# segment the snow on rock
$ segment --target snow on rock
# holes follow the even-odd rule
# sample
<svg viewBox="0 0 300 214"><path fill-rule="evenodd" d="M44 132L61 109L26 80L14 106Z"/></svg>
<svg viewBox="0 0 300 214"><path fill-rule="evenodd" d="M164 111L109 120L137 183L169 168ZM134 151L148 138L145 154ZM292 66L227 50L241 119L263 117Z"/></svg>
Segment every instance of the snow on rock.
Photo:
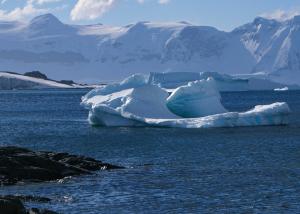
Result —
<svg viewBox="0 0 300 214"><path fill-rule="evenodd" d="M73 88L72 86L64 84L59 83L54 81L41 79L27 76L25 76L18 74L8 73L4 72L0 72L0 90L24 89L28 89L47 88Z"/></svg>
<svg viewBox="0 0 300 214"><path fill-rule="evenodd" d="M220 102L221 98L215 82L213 79L209 78L206 80L202 80L193 82L189 82L187 85L177 88L170 96L167 100L167 105L170 110L175 114L185 118L190 118L201 117L216 114L225 113L226 111Z"/></svg>
<svg viewBox="0 0 300 214"><path fill-rule="evenodd" d="M89 109L89 121L92 125L111 126L153 126L166 127L189 128L235 127L240 126L284 125L288 123L289 108L286 103L276 103L269 105L263 105L257 106L251 110L242 113L234 112L227 112L220 102L220 96L213 80L209 79L188 83L188 85L180 87L174 91L168 99L168 92L157 85L146 83L141 83L136 86L129 85L127 80L115 85L109 94L104 88L94 90L82 98L82 105ZM132 77L128 79L136 79Z"/></svg>

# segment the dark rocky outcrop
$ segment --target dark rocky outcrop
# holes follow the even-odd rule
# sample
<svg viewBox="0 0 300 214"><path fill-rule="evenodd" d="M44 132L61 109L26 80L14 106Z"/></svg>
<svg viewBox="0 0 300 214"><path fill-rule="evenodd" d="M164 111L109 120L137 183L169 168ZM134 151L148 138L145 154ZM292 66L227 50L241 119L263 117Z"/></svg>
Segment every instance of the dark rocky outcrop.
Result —
<svg viewBox="0 0 300 214"><path fill-rule="evenodd" d="M102 162L91 158L81 156L71 155L67 153L41 152L35 152L27 149L16 147L0 147L0 185L12 185L21 182L38 182L55 180L65 178L65 177L91 173L92 171L101 170L121 169L121 167Z"/></svg>
<svg viewBox="0 0 300 214"><path fill-rule="evenodd" d="M30 199L30 201L44 202L46 201L40 201L41 199L40 197L26 196L0 196L0 213L3 214L57 214L56 212L49 210L45 209L31 208L27 210L26 209L23 203L23 201L27 201L27 199ZM42 198L45 199L47 198Z"/></svg>
<svg viewBox="0 0 300 214"><path fill-rule="evenodd" d="M27 214L57 214L59 213L49 210L45 209L31 208L28 212L27 210Z"/></svg>
<svg viewBox="0 0 300 214"><path fill-rule="evenodd" d="M72 80L63 80L59 81L59 83L66 84L67 85L71 85L72 87L73 84L77 84Z"/></svg>
<svg viewBox="0 0 300 214"><path fill-rule="evenodd" d="M49 78L47 76L39 71L31 71L33 72L28 72L24 73L24 76L27 76L46 80Z"/></svg>
<svg viewBox="0 0 300 214"><path fill-rule="evenodd" d="M7 197L3 196L4 197L0 197L0 213L7 214L26 214L26 210L21 200L19 199Z"/></svg>

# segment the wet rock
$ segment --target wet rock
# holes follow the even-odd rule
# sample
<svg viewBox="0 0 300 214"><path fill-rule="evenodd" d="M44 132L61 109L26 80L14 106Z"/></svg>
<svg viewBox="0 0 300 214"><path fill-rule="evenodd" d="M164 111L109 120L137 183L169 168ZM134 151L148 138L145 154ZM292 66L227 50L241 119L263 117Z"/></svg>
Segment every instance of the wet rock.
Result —
<svg viewBox="0 0 300 214"><path fill-rule="evenodd" d="M50 210L44 209L31 208L27 213L30 214L57 214L59 213Z"/></svg>
<svg viewBox="0 0 300 214"><path fill-rule="evenodd" d="M18 182L38 182L55 180L67 177L90 173L97 170L102 170L121 169L122 167L113 165L89 158L83 156L71 155L67 153L41 152L35 152L27 149L16 147L0 147L0 185L12 185Z"/></svg>
<svg viewBox="0 0 300 214"><path fill-rule="evenodd" d="M25 201L32 200L30 201L42 202L46 202L46 198L30 196L13 196L7 195L9 196L0 196L0 213L3 214L58 214L55 212L50 210L44 209L32 208L28 210L27 211L23 203Z"/></svg>
<svg viewBox="0 0 300 214"><path fill-rule="evenodd" d="M70 85L77 84L72 80L60 80L62 81L58 81L63 84Z"/></svg>
<svg viewBox="0 0 300 214"><path fill-rule="evenodd" d="M0 213L7 214L26 214L26 210L21 200L14 198L0 196Z"/></svg>

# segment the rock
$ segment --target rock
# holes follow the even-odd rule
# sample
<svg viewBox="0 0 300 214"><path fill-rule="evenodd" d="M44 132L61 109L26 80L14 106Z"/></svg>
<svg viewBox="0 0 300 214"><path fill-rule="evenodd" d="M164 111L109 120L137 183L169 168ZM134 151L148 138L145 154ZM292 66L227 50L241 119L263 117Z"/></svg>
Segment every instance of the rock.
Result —
<svg viewBox="0 0 300 214"><path fill-rule="evenodd" d="M26 214L26 210L21 200L15 198L5 197L1 197L0 195L0 213L3 214Z"/></svg>
<svg viewBox="0 0 300 214"><path fill-rule="evenodd" d="M22 201L26 201L29 199L31 199L31 201L41 202L45 202L44 200L45 198L29 196L0 196L0 213L3 214L58 214L55 212L50 210L44 209L42 209L32 208L26 211L26 209Z"/></svg>
<svg viewBox="0 0 300 214"><path fill-rule="evenodd" d="M16 147L0 147L0 185L12 185L18 182L38 182L55 180L65 178L65 177L91 173L92 171L101 170L122 169L123 167L116 166L93 159L82 156L72 155L65 153L43 152L35 152L27 149Z"/></svg>
<svg viewBox="0 0 300 214"><path fill-rule="evenodd" d="M31 208L27 213L30 214L57 214L59 213L50 210L44 209Z"/></svg>
<svg viewBox="0 0 300 214"><path fill-rule="evenodd" d="M28 72L24 73L24 76L26 76L42 79L47 80L48 78L46 75L38 71L31 71L33 72Z"/></svg>
<svg viewBox="0 0 300 214"><path fill-rule="evenodd" d="M58 82L60 82L60 83L68 85L72 85L76 83L72 80L62 80Z"/></svg>

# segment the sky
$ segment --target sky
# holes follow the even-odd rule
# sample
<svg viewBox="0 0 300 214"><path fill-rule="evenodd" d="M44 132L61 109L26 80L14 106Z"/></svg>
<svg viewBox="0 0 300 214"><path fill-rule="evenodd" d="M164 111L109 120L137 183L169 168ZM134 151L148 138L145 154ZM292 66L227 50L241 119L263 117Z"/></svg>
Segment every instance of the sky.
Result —
<svg viewBox="0 0 300 214"><path fill-rule="evenodd" d="M221 30L229 31L241 25L252 21L255 17L259 16L281 20L285 20L300 14L300 0L0 0L0 21L10 21L12 20L25 21L29 20L38 15L47 13L51 13L58 17L62 22L73 24L88 24L101 23L107 25L121 26L140 21L167 22L186 21L196 25L200 25L213 26Z"/></svg>

